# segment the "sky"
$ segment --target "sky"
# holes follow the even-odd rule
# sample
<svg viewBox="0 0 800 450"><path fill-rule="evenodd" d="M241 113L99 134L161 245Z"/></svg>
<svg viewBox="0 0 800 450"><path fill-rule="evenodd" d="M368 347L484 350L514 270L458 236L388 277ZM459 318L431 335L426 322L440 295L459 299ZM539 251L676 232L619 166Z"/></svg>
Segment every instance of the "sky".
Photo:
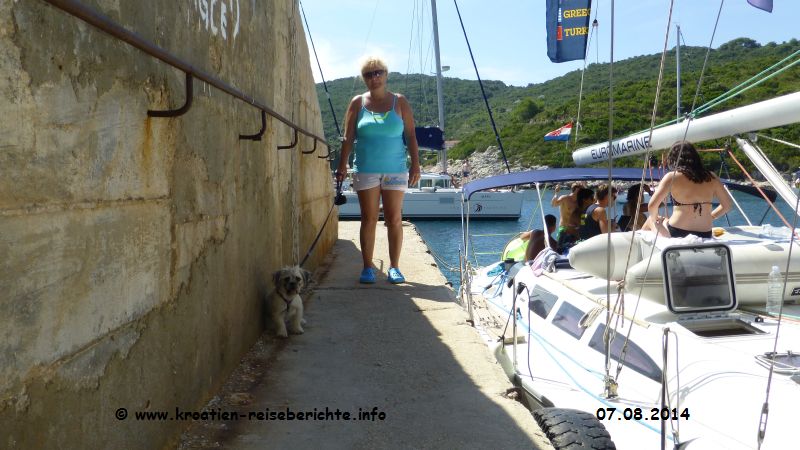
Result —
<svg viewBox="0 0 800 450"><path fill-rule="evenodd" d="M392 73L434 73L430 0L301 0L326 81L350 77L359 74L360 60L366 55L382 56ZM531 83L540 83L583 67L583 60L554 64L546 56L545 0L459 0L458 5L482 80L500 80L510 85L525 86ZM800 0L774 0L773 13L751 7L746 0L674 0L673 17L668 48L675 47L675 23L679 24L686 45L706 47L710 41L720 3L724 1L713 48L738 37L748 37L762 43L783 42L800 37ZM662 52L671 0L615 0L614 60L618 61L636 56ZM443 76L477 80L453 1L437 0L437 5L442 65L451 67ZM608 62L610 58L611 0L592 0L592 8L598 12L599 31L591 39L588 62ZM310 43L309 52L316 82L322 82Z"/></svg>

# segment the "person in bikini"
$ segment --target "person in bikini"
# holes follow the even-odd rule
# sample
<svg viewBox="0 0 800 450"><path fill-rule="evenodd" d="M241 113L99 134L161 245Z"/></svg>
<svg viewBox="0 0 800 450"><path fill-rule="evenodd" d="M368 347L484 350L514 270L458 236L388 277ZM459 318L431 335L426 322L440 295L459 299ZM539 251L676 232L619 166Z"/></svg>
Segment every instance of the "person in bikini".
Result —
<svg viewBox="0 0 800 450"><path fill-rule="evenodd" d="M693 145L686 141L679 141L672 146L667 156L667 166L673 170L667 173L658 185L648 204L649 220L653 229L665 237L684 237L690 234L703 238L712 238L712 221L725 214L731 209L732 199L720 180L715 174L704 167L699 154ZM668 195L672 197L674 208L668 220L658 214L659 207L666 201ZM715 198L719 200L719 205L712 210L712 202Z"/></svg>

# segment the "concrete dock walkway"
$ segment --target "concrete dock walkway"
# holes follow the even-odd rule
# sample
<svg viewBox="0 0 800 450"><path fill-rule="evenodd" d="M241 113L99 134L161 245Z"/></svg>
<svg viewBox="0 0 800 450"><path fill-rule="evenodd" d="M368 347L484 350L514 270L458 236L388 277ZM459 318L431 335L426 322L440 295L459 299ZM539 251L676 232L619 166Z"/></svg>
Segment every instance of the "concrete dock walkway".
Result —
<svg viewBox="0 0 800 450"><path fill-rule="evenodd" d="M255 416L246 420L196 423L183 437L180 448L221 448L244 449L279 448L529 448L552 449L525 406L505 395L512 386L474 328L466 322L466 313L454 301L454 296L412 225L405 224L401 268L408 282L395 286L387 282L388 256L385 227L378 223L375 264L382 270L375 285L358 284L361 261L358 245L359 222L341 222L333 254L319 271L310 296L306 300L306 334L280 341L269 329L207 408L244 413L310 412L313 420L259 420ZM351 413L350 421L343 419L343 412Z"/></svg>

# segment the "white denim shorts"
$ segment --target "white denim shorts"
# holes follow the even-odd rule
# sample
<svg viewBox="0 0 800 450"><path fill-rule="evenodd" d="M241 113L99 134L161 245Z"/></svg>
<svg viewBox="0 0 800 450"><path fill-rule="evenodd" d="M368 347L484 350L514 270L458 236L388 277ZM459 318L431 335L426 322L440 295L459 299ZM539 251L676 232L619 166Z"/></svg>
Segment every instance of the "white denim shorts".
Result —
<svg viewBox="0 0 800 450"><path fill-rule="evenodd" d="M353 173L353 181L352 186L355 191L359 191L369 189L380 186L381 190L390 190L407 191L409 176L407 172L402 173L388 173L384 174L374 173Z"/></svg>

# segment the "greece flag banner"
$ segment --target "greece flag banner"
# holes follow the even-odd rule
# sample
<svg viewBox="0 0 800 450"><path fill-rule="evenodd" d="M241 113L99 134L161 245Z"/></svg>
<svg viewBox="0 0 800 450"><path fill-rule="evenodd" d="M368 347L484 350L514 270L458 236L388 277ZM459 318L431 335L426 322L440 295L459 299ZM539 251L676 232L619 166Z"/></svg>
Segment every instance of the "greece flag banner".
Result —
<svg viewBox="0 0 800 450"><path fill-rule="evenodd" d="M550 132L545 135L544 138L545 141L567 141L569 140L572 128L572 121L556 130Z"/></svg>
<svg viewBox="0 0 800 450"><path fill-rule="evenodd" d="M551 61L556 63L584 59L589 31L590 9L591 0L546 0L547 53Z"/></svg>

